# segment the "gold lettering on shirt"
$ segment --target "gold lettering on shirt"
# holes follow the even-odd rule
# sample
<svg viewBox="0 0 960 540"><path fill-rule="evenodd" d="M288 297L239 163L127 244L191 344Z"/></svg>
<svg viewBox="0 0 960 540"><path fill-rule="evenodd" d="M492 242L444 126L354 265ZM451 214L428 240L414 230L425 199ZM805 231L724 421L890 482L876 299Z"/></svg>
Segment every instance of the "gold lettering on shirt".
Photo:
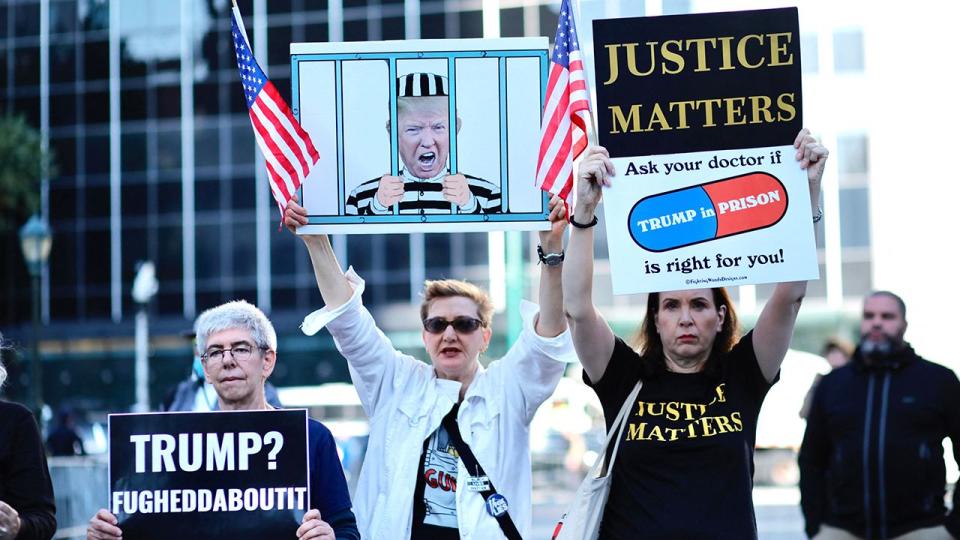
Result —
<svg viewBox="0 0 960 540"><path fill-rule="evenodd" d="M666 402L649 402L638 400L635 416L644 419L654 419L660 417L667 422L674 423L670 426L660 425L646 421L628 422L625 438L626 441L644 441L671 442L683 439L694 439L744 431L744 425L741 412L737 411L721 415L707 415L712 405L728 402L724 382L714 388L710 402L706 404L674 401Z"/></svg>

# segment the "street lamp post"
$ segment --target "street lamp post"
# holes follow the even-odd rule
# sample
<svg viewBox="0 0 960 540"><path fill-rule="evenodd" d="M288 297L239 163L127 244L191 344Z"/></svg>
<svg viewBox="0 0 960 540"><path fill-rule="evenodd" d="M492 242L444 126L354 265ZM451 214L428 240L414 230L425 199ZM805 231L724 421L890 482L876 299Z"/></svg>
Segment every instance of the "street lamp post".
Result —
<svg viewBox="0 0 960 540"><path fill-rule="evenodd" d="M49 226L40 216L34 214L19 231L21 249L31 277L32 291L32 318L33 334L31 368L31 392L34 404L35 412L39 419L43 408L42 373L40 363L39 343L40 295L40 279L43 268L46 264L51 250L52 236Z"/></svg>
<svg viewBox="0 0 960 540"><path fill-rule="evenodd" d="M149 377L148 354L149 343L148 336L148 322L147 307L152 297L156 294L159 285L156 276L154 264L149 261L139 262L131 293L133 298L138 305L135 329L135 392L136 402L134 408L135 412L149 412Z"/></svg>

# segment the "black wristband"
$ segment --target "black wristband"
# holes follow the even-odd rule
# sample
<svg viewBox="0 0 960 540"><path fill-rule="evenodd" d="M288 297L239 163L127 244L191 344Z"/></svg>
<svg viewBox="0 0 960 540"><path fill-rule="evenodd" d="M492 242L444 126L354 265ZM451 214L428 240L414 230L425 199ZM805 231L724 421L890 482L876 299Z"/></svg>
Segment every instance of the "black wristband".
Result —
<svg viewBox="0 0 960 540"><path fill-rule="evenodd" d="M590 223L586 224L579 223L575 220L573 215L571 215L569 221L571 225L577 228L583 229L587 229L596 226L598 223L598 216L594 215L593 219Z"/></svg>

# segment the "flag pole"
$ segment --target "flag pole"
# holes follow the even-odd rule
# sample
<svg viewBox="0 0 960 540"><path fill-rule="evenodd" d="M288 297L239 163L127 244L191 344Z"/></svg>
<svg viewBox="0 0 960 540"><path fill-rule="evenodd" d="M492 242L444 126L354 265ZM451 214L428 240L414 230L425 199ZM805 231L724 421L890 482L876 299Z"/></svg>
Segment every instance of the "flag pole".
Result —
<svg viewBox="0 0 960 540"><path fill-rule="evenodd" d="M584 82L587 92L587 98L590 105L588 117L588 124L587 137L589 146L598 146L598 134L594 119L593 111L595 110L592 98L593 95L589 85L589 77L585 77ZM577 23L577 28L583 28L585 27L581 24L582 20L580 16L580 0L572 0L571 4L571 8L574 12L574 18ZM585 56L582 54L583 48L581 45L581 61L584 65L584 71L589 69Z"/></svg>

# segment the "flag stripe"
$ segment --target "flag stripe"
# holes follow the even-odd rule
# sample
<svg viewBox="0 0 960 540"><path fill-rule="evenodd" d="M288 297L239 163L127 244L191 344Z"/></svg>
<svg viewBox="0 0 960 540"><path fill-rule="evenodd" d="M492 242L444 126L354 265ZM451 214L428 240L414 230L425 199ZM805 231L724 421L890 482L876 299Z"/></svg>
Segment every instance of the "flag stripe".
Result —
<svg viewBox="0 0 960 540"><path fill-rule="evenodd" d="M303 140L298 135L294 126L299 125L288 111L284 111L278 105L276 100L282 100L274 88L267 92L260 102L262 111L267 118L275 127L286 144L293 152L300 163L305 177L311 165L316 161L310 153ZM306 163L309 159L310 164Z"/></svg>
<svg viewBox="0 0 960 540"><path fill-rule="evenodd" d="M586 115L590 114L589 95L586 84L573 15L569 0L562 0L547 86L546 98L542 117L536 183L541 189L560 196L568 206L568 217L572 199L574 182L573 173L573 162L587 147L586 126Z"/></svg>
<svg viewBox="0 0 960 540"><path fill-rule="evenodd" d="M259 66L250 48L239 9L235 6L232 10L232 32L237 64L256 144L264 157L271 192L281 212L309 175L312 168L319 160L319 155L309 135L298 122L276 88Z"/></svg>
<svg viewBox="0 0 960 540"><path fill-rule="evenodd" d="M268 161L272 161L275 169L282 169L286 174L285 178L289 178L289 184L286 186L288 193L296 190L299 183L299 179L296 171L290 158L284 153L284 149L279 146L274 138L276 136L276 130L270 125L264 123L260 116L260 108L256 106L250 109L250 116L262 150L265 152L265 157Z"/></svg>

